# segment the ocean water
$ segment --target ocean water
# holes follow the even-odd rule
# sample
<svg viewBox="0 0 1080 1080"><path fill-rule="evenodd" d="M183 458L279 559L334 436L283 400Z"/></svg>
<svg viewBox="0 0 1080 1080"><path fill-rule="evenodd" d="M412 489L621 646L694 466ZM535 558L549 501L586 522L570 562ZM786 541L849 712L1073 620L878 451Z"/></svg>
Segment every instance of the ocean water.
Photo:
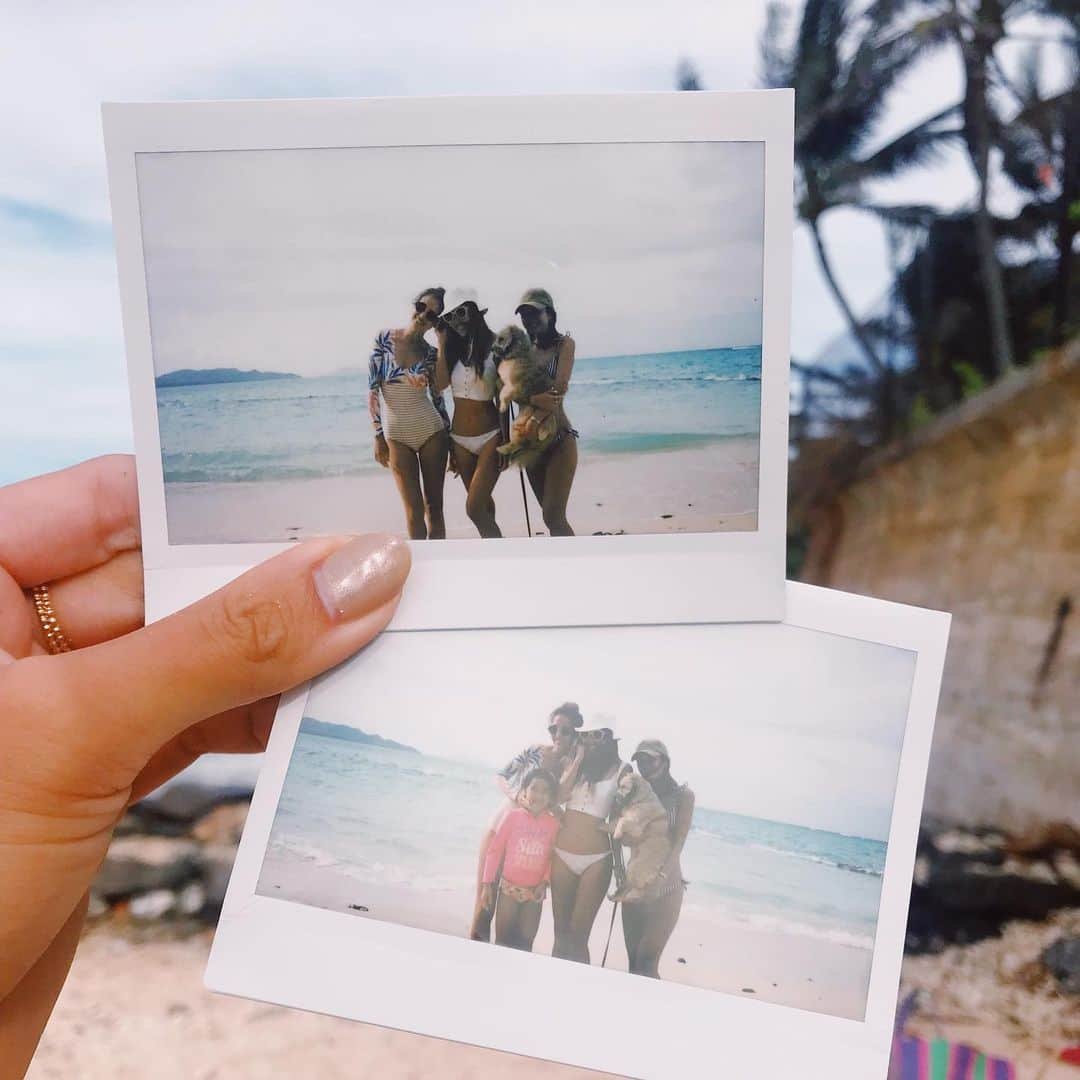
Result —
<svg viewBox="0 0 1080 1080"><path fill-rule="evenodd" d="M268 845L274 854L332 870L361 882L400 886L433 893L473 888L479 843L500 801L493 771L479 766L301 732L297 740ZM841 943L872 947L886 850L884 843L707 809L698 805L682 858L684 875L690 883L684 904L720 922L786 930Z"/></svg>
<svg viewBox="0 0 1080 1080"><path fill-rule="evenodd" d="M314 478L369 472L379 468L373 460L371 426L368 416L366 375L357 374L163 388L157 394L165 482L224 482ZM761 348L753 347L582 359L576 361L566 411L581 434L581 453L620 454L703 445L720 439L759 435Z"/></svg>

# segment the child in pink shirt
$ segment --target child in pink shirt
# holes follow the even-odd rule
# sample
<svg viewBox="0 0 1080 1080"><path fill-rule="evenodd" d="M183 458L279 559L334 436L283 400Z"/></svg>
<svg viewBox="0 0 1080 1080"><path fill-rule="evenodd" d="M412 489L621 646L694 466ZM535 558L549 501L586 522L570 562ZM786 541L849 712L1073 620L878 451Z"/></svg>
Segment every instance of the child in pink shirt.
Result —
<svg viewBox="0 0 1080 1080"><path fill-rule="evenodd" d="M483 890L482 904L488 912L495 908L496 943L530 952L538 929L550 871L552 854L560 823L551 810L556 804L558 783L550 773L537 769L528 775L522 785L518 806L505 815L488 847L482 872ZM494 882L498 876L500 881L496 906Z"/></svg>

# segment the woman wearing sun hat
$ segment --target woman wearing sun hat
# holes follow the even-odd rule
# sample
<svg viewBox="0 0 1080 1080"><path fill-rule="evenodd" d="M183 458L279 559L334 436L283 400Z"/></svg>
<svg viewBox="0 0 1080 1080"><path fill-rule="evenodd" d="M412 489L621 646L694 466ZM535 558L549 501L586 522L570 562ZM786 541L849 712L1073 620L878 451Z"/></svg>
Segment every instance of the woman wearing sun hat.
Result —
<svg viewBox="0 0 1080 1080"><path fill-rule="evenodd" d="M551 536L573 536L574 532L567 519L567 507L578 460L577 431L573 429L564 411L563 400L569 386L575 358L575 343L571 335L557 331L557 315L550 292L541 288L529 288L523 295L516 310L539 358L546 364L548 373L555 383L552 391L534 396L530 401L537 408L555 413L559 422L558 432L542 459L527 471L530 484L541 507L545 524Z"/></svg>
<svg viewBox="0 0 1080 1080"><path fill-rule="evenodd" d="M648 781L667 812L672 850L661 877L644 899L622 903L622 921L630 972L659 979L659 961L679 919L686 884L682 875L680 856L692 822L695 797L687 785L678 783L671 777L670 758L666 745L658 739L647 739L640 742L631 759L642 776Z"/></svg>

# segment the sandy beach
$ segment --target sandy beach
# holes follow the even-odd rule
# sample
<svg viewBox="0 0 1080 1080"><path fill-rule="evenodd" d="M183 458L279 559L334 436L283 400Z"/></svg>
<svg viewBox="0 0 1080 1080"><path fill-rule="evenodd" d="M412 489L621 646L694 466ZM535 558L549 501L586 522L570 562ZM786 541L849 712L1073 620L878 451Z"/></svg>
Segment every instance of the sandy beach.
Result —
<svg viewBox="0 0 1080 1080"><path fill-rule="evenodd" d="M862 1019L871 959L870 949L793 933L719 921L715 916L695 908L690 894L661 964L662 979L838 1016ZM432 896L401 887L360 883L341 873L268 850L257 890L261 894L349 913L361 918L380 919L461 936L469 925L473 898L469 891L446 891ZM589 944L594 964L602 958L612 907L605 902L597 918ZM620 920L616 920L607 967L624 971L628 968ZM552 945L551 905L546 905L534 951L550 955ZM349 905L359 905L368 909L364 914Z"/></svg>
<svg viewBox="0 0 1080 1080"><path fill-rule="evenodd" d="M600 532L641 534L754 530L757 526L757 439L733 438L698 448L589 458L583 455L576 475L567 518L580 536ZM220 483L170 483L165 486L170 542L184 544L285 541L331 532L402 531L405 519L391 474L381 472L318 479ZM518 471L504 472L495 490L498 521L506 536L527 536ZM465 512L464 488L459 479L448 475L443 496L449 539L476 538L476 532ZM537 503L529 490L529 509L534 533L545 530Z"/></svg>
<svg viewBox="0 0 1080 1080"><path fill-rule="evenodd" d="M207 930L190 937L138 942L106 925L87 933L27 1076L28 1080L259 1080L308 1077L331 1080L377 1077L381 1080L414 1080L429 1077L451 1080L584 1080L600 1074L257 1002L212 994L201 985L213 932Z"/></svg>

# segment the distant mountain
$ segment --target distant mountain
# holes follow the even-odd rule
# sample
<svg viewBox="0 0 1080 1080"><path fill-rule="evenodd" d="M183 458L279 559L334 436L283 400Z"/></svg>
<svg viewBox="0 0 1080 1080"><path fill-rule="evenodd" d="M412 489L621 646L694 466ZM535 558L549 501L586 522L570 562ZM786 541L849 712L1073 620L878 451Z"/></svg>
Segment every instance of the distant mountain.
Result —
<svg viewBox="0 0 1080 1080"><path fill-rule="evenodd" d="M359 729L344 725L321 721L308 717L304 717L301 724L301 733L345 740L384 748L413 753L421 753L416 748L390 740L374 734L369 734Z"/></svg>
<svg viewBox="0 0 1080 1080"><path fill-rule="evenodd" d="M286 379L296 379L302 377L294 373L268 372L257 370L243 370L232 368L213 368L204 370L186 369L177 370L157 377L154 384L159 388L207 384Z"/></svg>

